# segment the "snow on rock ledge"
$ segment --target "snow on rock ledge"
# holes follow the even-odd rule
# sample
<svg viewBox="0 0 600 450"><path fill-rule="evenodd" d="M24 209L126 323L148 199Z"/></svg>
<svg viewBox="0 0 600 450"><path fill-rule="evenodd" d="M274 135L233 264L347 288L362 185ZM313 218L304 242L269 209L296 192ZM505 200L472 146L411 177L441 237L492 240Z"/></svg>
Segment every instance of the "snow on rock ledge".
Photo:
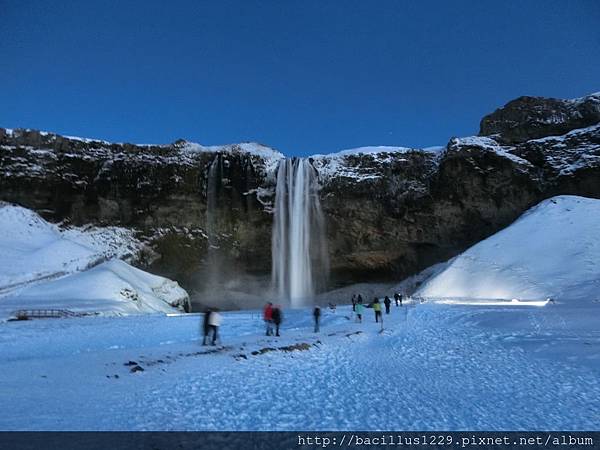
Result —
<svg viewBox="0 0 600 450"><path fill-rule="evenodd" d="M511 101L501 108L483 118L480 125L480 136L495 136L504 143L509 144L521 143L530 140L555 135L562 135L575 129L588 127L600 122L600 93L595 93L584 97L567 100L549 98L524 96Z"/></svg>
<svg viewBox="0 0 600 450"><path fill-rule="evenodd" d="M436 299L497 299L542 300L547 298L564 299L582 299L593 300L599 298L600 278L600 200L574 196L559 196L544 201L529 210L510 226L470 248L450 262L448 267L425 284L416 294L422 297Z"/></svg>
<svg viewBox="0 0 600 450"><path fill-rule="evenodd" d="M337 177L358 182L380 179L386 175L385 169L391 165L405 163L417 156L419 158L424 156L434 160L446 147L431 147L424 149L388 146L368 146L344 150L329 154L319 154L311 156L314 167L319 171L319 176L326 180Z"/></svg>

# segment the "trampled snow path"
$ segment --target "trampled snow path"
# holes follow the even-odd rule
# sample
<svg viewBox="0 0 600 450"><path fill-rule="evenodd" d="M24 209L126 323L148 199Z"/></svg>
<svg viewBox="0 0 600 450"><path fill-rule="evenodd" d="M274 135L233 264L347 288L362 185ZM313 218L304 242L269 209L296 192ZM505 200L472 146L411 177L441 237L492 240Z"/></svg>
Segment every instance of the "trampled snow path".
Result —
<svg viewBox="0 0 600 450"><path fill-rule="evenodd" d="M0 343L2 347L0 400L5 406L0 414L0 429L183 430L223 429L227 430L440 429L598 429L600 414L597 407L600 396L600 336L595 327L576 330L564 322L564 312L573 311L572 317L589 314L587 307L577 311L562 303L542 308L454 306L427 304L393 309L391 316L385 316L386 330L380 334L368 308L362 325L348 320L348 307L325 315L322 333L312 334L310 311L288 311L282 339L263 337L260 316L255 312L226 313L222 337L227 348L215 354L197 354L212 349L198 346L199 317L139 317L79 319L5 324L0 329ZM251 352L267 347L278 347L303 342L314 344L308 351L274 352L253 356ZM569 338L569 352L548 352L555 342ZM132 359L146 369L134 374L124 364ZM245 353L245 359L233 356Z"/></svg>

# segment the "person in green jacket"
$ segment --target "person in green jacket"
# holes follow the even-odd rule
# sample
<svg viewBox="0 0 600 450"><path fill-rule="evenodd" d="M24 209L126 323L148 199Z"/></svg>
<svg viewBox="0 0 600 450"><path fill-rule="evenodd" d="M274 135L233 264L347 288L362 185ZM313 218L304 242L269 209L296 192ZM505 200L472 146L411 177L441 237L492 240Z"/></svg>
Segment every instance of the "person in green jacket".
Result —
<svg viewBox="0 0 600 450"><path fill-rule="evenodd" d="M358 322L362 323L362 316L363 310L362 297L361 299L359 295L358 301L355 306L355 311L357 318Z"/></svg>
<svg viewBox="0 0 600 450"><path fill-rule="evenodd" d="M375 317L376 323L378 323L381 316L382 311L381 310L381 305L379 302L378 298L374 298L373 304L372 306L375 312Z"/></svg>

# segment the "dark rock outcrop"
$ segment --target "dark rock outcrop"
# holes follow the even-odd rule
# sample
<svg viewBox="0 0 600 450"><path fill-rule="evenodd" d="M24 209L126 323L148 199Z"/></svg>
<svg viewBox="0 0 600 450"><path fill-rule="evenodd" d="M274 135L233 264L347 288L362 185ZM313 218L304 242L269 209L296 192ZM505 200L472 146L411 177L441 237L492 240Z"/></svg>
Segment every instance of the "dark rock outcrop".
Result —
<svg viewBox="0 0 600 450"><path fill-rule="evenodd" d="M243 144L208 150L182 141L167 146L141 146L61 137L50 133L26 130L0 130L0 198L38 211L45 219L57 222L65 221L77 225L88 223L125 226L136 230L139 238L147 242L153 250L141 264L153 271L178 280L189 288L194 286L195 279L201 280L207 254L206 210L207 168L220 153L224 160L217 182L216 238L230 273L242 272L263 273L270 271L270 228L271 214L265 210L257 191L266 181L268 157L279 158L279 154L269 149L255 145L262 152L253 153L245 150Z"/></svg>
<svg viewBox="0 0 600 450"><path fill-rule="evenodd" d="M524 96L511 101L501 108L483 118L480 125L480 135L485 136L496 135L501 143L512 144L520 143L533 139L549 136L559 136L575 129L588 127L600 122L600 92L586 97L570 100L564 100L549 98Z"/></svg>
<svg viewBox="0 0 600 450"><path fill-rule="evenodd" d="M449 258L514 221L526 209L546 198L560 193L600 197L600 96L595 95L572 101L521 97L481 120L481 137L453 138L443 151L383 148L368 152L355 152L311 157L312 164L318 170L322 185L321 200L326 219L332 272L331 287L359 281L397 281L430 265ZM124 226L134 229L152 250L139 264L150 270L175 279L192 292L201 290L212 265L219 264L220 282L240 303L248 293L264 294L270 275L272 211L276 166L282 154L254 143L208 148L182 141L162 146L143 146L68 138L36 131L0 129L0 199L32 208L49 220ZM219 157L214 188L214 258L208 258L207 212L208 168Z"/></svg>

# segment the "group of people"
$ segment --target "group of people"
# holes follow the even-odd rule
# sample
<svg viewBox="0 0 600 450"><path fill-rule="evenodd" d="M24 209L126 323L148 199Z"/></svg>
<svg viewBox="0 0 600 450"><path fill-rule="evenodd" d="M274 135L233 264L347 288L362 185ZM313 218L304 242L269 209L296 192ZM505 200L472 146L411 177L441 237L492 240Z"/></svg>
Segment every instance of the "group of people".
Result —
<svg viewBox="0 0 600 450"><path fill-rule="evenodd" d="M362 322L362 318L364 309L362 294L354 294L351 299L352 309L356 316L358 322ZM375 320L378 324L382 319L382 314L381 304L376 296L371 303L366 306L368 308L373 308L375 315ZM390 314L391 299L386 295L383 302L385 308L386 314ZM402 302L403 298L402 294L395 293L394 296L396 306L402 306Z"/></svg>
<svg viewBox="0 0 600 450"><path fill-rule="evenodd" d="M266 326L266 336L272 336L275 330L275 336L280 336L280 326L282 322L283 318L283 314L280 305L274 305L269 301L265 306L263 310L263 318L265 322Z"/></svg>
<svg viewBox="0 0 600 450"><path fill-rule="evenodd" d="M268 302L263 309L263 319L265 323L267 336L280 336L280 329L283 319L283 314L281 306ZM212 345L215 345L218 338L218 329L223 319L217 310L208 308L204 314L203 327L203 332L204 336L202 345L207 345L207 340L212 333ZM352 306L352 310L356 315L357 321L362 323L362 319L364 308L372 308L375 313L375 321L378 323L383 321L382 314L382 306L377 297L374 298L372 302L365 306L361 295L354 294L351 300ZM320 326L321 310L319 306L315 306L313 310L314 328L315 333L319 332ZM386 314L390 314L391 299L386 295L383 301ZM402 294L394 293L395 306L402 306L403 297ZM330 304L330 308L335 312L335 305Z"/></svg>
<svg viewBox="0 0 600 450"><path fill-rule="evenodd" d="M272 302L268 302L263 309L263 317L266 327L266 336L272 336L275 330L275 336L280 337L280 326L283 319L283 315L280 304L274 306ZM314 332L317 333L320 329L320 324L321 310L319 306L315 306L313 310L314 326ZM330 308L335 311L335 306L330 304ZM275 329L273 331L273 325Z"/></svg>

